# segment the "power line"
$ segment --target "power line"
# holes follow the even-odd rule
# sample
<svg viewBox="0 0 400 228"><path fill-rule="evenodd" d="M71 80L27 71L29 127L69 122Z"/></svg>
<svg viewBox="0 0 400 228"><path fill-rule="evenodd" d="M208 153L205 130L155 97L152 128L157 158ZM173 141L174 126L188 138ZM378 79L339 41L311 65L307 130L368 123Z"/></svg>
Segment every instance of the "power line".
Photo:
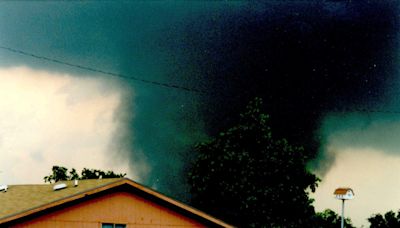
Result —
<svg viewBox="0 0 400 228"><path fill-rule="evenodd" d="M143 83L150 84L158 86L170 88L186 91L186 92L205 93L205 92L198 89L181 86L173 84L156 81L139 78L122 74L106 71L99 69L91 67L76 64L67 62L62 60L52 58L35 54L21 50L8 47L4 46L0 46L0 49L26 56L42 60L59 64L64 65L75 68L82 69L88 71L99 73L115 77L131 80L138 81Z"/></svg>
<svg viewBox="0 0 400 228"><path fill-rule="evenodd" d="M400 111L384 110L371 109L361 108L362 109L358 108L354 108L356 109L344 109L344 111L353 112L371 113L375 113L390 114L400 114Z"/></svg>
<svg viewBox="0 0 400 228"><path fill-rule="evenodd" d="M80 69L107 75L120 78L137 81L144 83L163 87L176 89L181 90L188 92L202 93L206 93L206 92L193 88L185 87L173 84L156 81L144 79L117 73L106 71L100 69L71 63L61 60L48 57L35 54L21 50L8 47L0 45L0 49L1 49L22 55L34 58L67 66ZM400 114L400 111L381 110L361 108L357 108L351 109L347 108L339 110L334 108L329 111L352 112L372 113L395 114Z"/></svg>

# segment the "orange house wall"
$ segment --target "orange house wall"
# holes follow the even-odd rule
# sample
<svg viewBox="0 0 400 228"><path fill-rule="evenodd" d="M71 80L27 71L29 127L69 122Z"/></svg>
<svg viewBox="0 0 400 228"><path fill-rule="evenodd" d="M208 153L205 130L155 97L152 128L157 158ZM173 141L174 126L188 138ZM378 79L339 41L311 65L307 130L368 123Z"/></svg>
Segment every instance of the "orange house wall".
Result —
<svg viewBox="0 0 400 228"><path fill-rule="evenodd" d="M43 228L57 227L61 228L65 227L97 228L101 227L101 223L114 223L127 224L127 228L144 228L167 227L206 227L192 219L188 218L173 211L167 208L154 203L141 197L125 192L116 192L80 203L76 205L62 209L58 211L52 212L14 226L12 227L30 227L34 228L38 227Z"/></svg>

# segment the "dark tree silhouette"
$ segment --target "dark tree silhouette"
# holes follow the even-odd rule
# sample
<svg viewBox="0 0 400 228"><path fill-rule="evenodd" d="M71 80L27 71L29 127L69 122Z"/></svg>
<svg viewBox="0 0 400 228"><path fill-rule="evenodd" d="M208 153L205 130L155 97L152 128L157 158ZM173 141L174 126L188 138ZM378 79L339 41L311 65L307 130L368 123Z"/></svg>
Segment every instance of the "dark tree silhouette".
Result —
<svg viewBox="0 0 400 228"><path fill-rule="evenodd" d="M44 179L45 182L50 182L48 183L57 182L62 180L66 180L70 179L70 176L67 175L67 171L68 169L64 167L60 166L53 166L52 169L52 174L48 175L50 176L45 176Z"/></svg>
<svg viewBox="0 0 400 228"><path fill-rule="evenodd" d="M327 209L322 212L320 212L316 213L313 227L324 228L337 228L341 226L341 217L333 211L329 209ZM344 223L345 228L354 228L349 218L345 218Z"/></svg>
<svg viewBox="0 0 400 228"><path fill-rule="evenodd" d="M81 175L80 179L90 179L109 178L114 178L123 177L127 174L117 174L112 171L107 171L105 172L101 170L94 169L90 169L84 168L81 173Z"/></svg>
<svg viewBox="0 0 400 228"><path fill-rule="evenodd" d="M198 144L195 148L197 153L197 157L192 164L188 177L188 181L191 187L193 205L240 227L308 227L315 214L311 199L308 194L308 190L315 191L319 179L306 169L306 162L309 157L302 147L291 146L286 139L274 139L270 128L268 124L269 116L261 111L263 101L259 98L255 98L246 108L245 112L240 115L239 121L236 125L221 133L211 141Z"/></svg>
<svg viewBox="0 0 400 228"><path fill-rule="evenodd" d="M123 173L118 174L113 172L114 171L105 171L94 169L89 169L85 168L81 171L81 175L80 177L76 170L77 169L73 168L70 170L68 175L68 169L64 167L60 166L53 166L52 169L52 174L49 175L44 177L44 181L50 183L64 180L85 179L89 179L110 178L118 178L125 177L126 173L121 174Z"/></svg>
<svg viewBox="0 0 400 228"><path fill-rule="evenodd" d="M397 216L396 213L392 211L388 211L383 216L380 214L376 214L367 219L368 220L370 224L370 228L396 228L400 227L400 211L397 212Z"/></svg>

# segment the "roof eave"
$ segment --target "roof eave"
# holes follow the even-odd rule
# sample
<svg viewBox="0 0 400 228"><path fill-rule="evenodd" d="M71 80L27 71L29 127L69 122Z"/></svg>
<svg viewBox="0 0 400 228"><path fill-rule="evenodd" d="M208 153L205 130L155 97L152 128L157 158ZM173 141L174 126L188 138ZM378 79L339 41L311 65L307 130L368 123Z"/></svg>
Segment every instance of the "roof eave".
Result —
<svg viewBox="0 0 400 228"><path fill-rule="evenodd" d="M180 202L164 195L156 191L146 187L138 183L127 178L123 178L110 183L105 184L101 186L66 197L34 208L29 209L25 211L11 215L6 217L0 218L0 225L14 221L34 214L43 211L60 206L66 203L72 202L100 192L120 186L126 184L142 192L143 192L174 206L199 217L211 223L223 227L227 227L231 228L235 227L229 224L228 224L201 211Z"/></svg>

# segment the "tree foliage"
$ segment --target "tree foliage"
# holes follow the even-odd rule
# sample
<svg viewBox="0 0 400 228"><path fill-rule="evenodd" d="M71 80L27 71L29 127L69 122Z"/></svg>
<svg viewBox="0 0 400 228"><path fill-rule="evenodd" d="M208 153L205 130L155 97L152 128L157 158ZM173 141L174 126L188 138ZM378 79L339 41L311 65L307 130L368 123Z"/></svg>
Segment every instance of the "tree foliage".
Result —
<svg viewBox="0 0 400 228"><path fill-rule="evenodd" d="M94 169L90 169L84 168L81 173L81 175L80 179L99 179L100 177L103 178L114 178L123 177L127 175L125 174L117 174L112 171L105 171Z"/></svg>
<svg viewBox="0 0 400 228"><path fill-rule="evenodd" d="M68 173L68 169L64 167L60 166L53 166L52 169L52 174L49 175L44 177L44 181L49 183L61 181L65 180L69 180L80 179L78 180L87 179L112 178L116 178L125 177L126 173L122 174L122 173L118 174L113 172L114 171L104 171L96 169L89 169L85 168L81 171L81 175L78 174L75 168L72 168Z"/></svg>
<svg viewBox="0 0 400 228"><path fill-rule="evenodd" d="M369 218L368 219L371 228L396 228L400 227L400 210L396 213L392 211L389 211L384 214L384 216L383 216L380 214L376 214L372 216Z"/></svg>
<svg viewBox="0 0 400 228"><path fill-rule="evenodd" d="M316 213L314 221L314 226L312 227L329 228L337 228L341 226L341 217L333 211L329 209L327 209L322 212L320 212ZM349 218L345 218L344 223L344 227L347 228L354 228Z"/></svg>
<svg viewBox="0 0 400 228"><path fill-rule="evenodd" d="M56 182L63 180L70 180L71 178L71 176L67 174L68 169L64 167L60 166L53 166L52 169L52 174L49 175L44 177L44 181L49 183ZM73 170L76 174L76 170L74 169Z"/></svg>
<svg viewBox="0 0 400 228"><path fill-rule="evenodd" d="M270 128L268 124L269 116L261 111L262 101L259 97L249 103L236 125L222 132L211 141L198 144L195 148L197 156L192 165L188 177L188 181L191 187L193 205L240 227L307 227L315 214L311 199L308 194L310 190L314 192L318 182L318 178L306 169L307 155L303 148L291 145L284 139L274 139Z"/></svg>

